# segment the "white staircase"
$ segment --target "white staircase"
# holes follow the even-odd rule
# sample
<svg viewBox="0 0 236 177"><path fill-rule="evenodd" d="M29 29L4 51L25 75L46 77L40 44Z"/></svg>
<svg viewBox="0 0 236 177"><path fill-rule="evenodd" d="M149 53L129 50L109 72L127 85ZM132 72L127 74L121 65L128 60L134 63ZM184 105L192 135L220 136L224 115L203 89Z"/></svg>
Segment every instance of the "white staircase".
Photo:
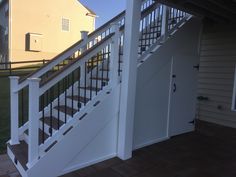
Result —
<svg viewBox="0 0 236 177"><path fill-rule="evenodd" d="M117 99L119 99L119 88L122 83L121 79L123 58L122 55L124 39L124 32L123 34L125 12L123 12L89 35L83 32L83 39L60 54L40 69L30 75L26 78L11 77L11 139L8 143L8 154L23 177L49 177L61 175L66 166L91 142L113 117L117 115L119 110L113 110L112 107L118 107ZM138 66L142 64L168 39L192 17L181 11L171 8L164 8L164 6L152 0L145 0L142 6L142 15L140 23L139 58Z"/></svg>

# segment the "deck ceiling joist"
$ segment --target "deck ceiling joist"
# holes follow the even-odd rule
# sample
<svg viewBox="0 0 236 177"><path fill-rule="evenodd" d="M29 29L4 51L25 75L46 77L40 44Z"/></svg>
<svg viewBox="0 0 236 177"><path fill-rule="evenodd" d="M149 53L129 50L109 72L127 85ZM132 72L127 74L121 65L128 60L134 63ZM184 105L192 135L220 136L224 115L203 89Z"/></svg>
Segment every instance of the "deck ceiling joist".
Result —
<svg viewBox="0 0 236 177"><path fill-rule="evenodd" d="M236 0L156 0L159 1L159 2L185 11L196 16L203 17L210 19L217 22L236 23Z"/></svg>

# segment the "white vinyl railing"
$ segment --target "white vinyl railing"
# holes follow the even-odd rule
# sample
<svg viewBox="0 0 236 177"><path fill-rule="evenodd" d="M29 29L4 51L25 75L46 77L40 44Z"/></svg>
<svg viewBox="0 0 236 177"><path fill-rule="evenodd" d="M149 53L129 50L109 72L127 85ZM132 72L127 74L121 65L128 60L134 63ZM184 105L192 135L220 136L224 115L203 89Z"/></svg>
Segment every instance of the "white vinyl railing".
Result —
<svg viewBox="0 0 236 177"><path fill-rule="evenodd" d="M110 79L106 88L112 89L118 84L119 80L120 64L124 39L125 12L123 12L114 18L94 32L88 35L85 31L81 32L82 40L60 54L47 64L37 71L33 73L25 80L19 81L19 77L10 77L11 81L11 138L10 143L13 145L18 144L21 136L28 129L28 168L34 165L42 154L53 142L57 141L61 134L71 126L70 119L67 119L72 117L65 114L65 123L60 130L58 126L57 136L53 136L52 131L49 139L45 141L43 136L43 143L38 145L40 132L36 131L40 128L39 121L44 116L46 109L52 117L53 104L57 101L59 102L61 95L67 96L67 91L69 90L73 93L75 88L86 87L86 78L89 72L90 74L95 67L98 71L98 68L105 60L109 66L110 73L106 79ZM140 26L139 55L141 56L161 38L165 39L167 34L174 29L177 24L187 15L182 12L162 5L152 0L145 0L142 5L141 9L142 13L140 21ZM44 100L45 96L54 92L54 87L60 87L61 81L64 85L63 88L63 92L57 91L57 97L53 96L49 100ZM60 64L76 54L77 56L73 59L67 61L67 64L60 67ZM58 69L52 74L47 75L48 72L56 67ZM19 121L20 116L23 119L28 116L27 120ZM68 84L68 79L73 79L71 84ZM79 75L78 80L74 79L75 75ZM87 69L92 64L91 70L88 72ZM41 128L44 132L44 120ZM75 105L78 112L82 112ZM24 108L28 108L26 111L20 110ZM28 100L28 105L23 102ZM89 101L93 100L91 95ZM24 96L29 97L24 100ZM21 102L18 100L21 96ZM74 106L72 102L72 111ZM78 89L77 94L81 91ZM92 88L90 88L90 92L92 92ZM96 87L96 95L98 95ZM86 100L84 106L86 105ZM19 124L21 125L19 129Z"/></svg>

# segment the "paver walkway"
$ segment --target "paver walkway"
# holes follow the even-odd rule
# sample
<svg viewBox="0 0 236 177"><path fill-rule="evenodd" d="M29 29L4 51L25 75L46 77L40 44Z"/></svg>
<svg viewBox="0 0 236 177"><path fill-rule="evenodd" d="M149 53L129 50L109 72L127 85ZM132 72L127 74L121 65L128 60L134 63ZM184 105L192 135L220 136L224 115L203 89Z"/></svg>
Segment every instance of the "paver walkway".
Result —
<svg viewBox="0 0 236 177"><path fill-rule="evenodd" d="M20 177L20 176L17 170L14 166L14 165L7 155L0 155L0 177Z"/></svg>

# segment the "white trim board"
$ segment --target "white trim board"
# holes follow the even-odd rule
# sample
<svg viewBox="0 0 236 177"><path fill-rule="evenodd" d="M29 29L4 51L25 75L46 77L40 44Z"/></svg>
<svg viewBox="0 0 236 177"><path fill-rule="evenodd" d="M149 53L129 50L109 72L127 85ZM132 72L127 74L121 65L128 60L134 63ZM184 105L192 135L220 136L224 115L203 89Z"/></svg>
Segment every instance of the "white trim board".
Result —
<svg viewBox="0 0 236 177"><path fill-rule="evenodd" d="M91 161L90 161L80 164L75 165L64 170L62 174L60 175L64 175L77 170L90 166L103 161L108 160L117 156L117 154L115 153L108 155L95 159Z"/></svg>
<svg viewBox="0 0 236 177"><path fill-rule="evenodd" d="M140 144L134 146L133 150L135 150L148 146L161 142L169 139L169 137L167 136L165 137L159 138L148 141L144 143Z"/></svg>
<svg viewBox="0 0 236 177"><path fill-rule="evenodd" d="M235 67L234 80L233 94L232 97L232 109L231 107L232 111L236 111L236 65Z"/></svg>

